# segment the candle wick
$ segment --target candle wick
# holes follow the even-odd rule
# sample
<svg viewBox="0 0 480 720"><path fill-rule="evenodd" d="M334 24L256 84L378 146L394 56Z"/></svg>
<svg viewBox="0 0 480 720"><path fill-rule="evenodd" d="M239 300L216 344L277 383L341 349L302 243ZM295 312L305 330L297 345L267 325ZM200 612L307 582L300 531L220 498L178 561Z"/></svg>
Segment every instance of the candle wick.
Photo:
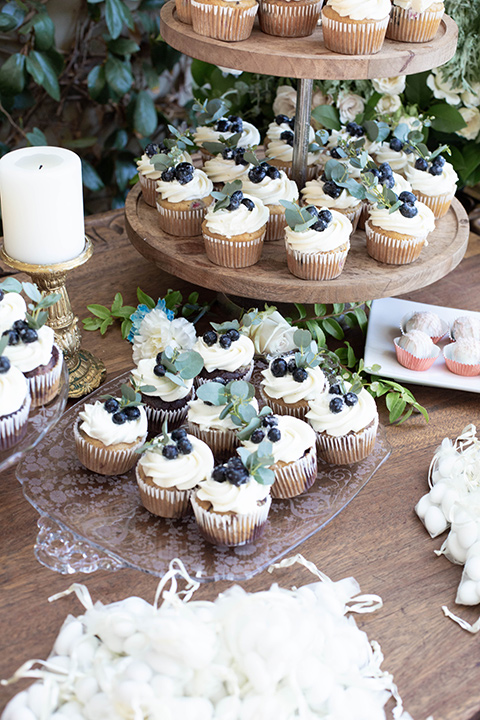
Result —
<svg viewBox="0 0 480 720"><path fill-rule="evenodd" d="M43 164L42 163L39 167L39 169L42 169L43 168Z"/></svg>

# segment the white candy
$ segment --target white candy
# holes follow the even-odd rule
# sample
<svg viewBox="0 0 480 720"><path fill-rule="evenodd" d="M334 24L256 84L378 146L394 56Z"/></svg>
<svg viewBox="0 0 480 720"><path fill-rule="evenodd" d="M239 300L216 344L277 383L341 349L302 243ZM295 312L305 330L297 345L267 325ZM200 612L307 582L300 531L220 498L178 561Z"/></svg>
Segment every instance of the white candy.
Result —
<svg viewBox="0 0 480 720"><path fill-rule="evenodd" d="M431 494L431 490L430 493L426 494L420 499L415 507L415 510L420 519L424 520L425 516L427 512L432 506Z"/></svg>
<svg viewBox="0 0 480 720"><path fill-rule="evenodd" d="M446 556L453 562L457 564L464 564L467 556L467 550L459 543L457 535L454 531L451 531L448 536L445 544Z"/></svg>
<svg viewBox="0 0 480 720"><path fill-rule="evenodd" d="M432 487L429 493L429 495L431 502L438 505L442 502L447 486L446 482L441 481L443 482L439 482Z"/></svg>
<svg viewBox="0 0 480 720"><path fill-rule="evenodd" d="M457 594L456 602L467 605L474 605L478 604L480 600L480 596L477 590L476 583L470 580L466 580L460 584Z"/></svg>
<svg viewBox="0 0 480 720"><path fill-rule="evenodd" d="M441 505L442 510L447 520L450 521L452 508L458 502L459 498L459 494L457 490L451 487L446 490Z"/></svg>
<svg viewBox="0 0 480 720"><path fill-rule="evenodd" d="M480 555L471 557L469 556L466 561L464 569L467 576L472 580L476 582L480 582Z"/></svg>
<svg viewBox="0 0 480 720"><path fill-rule="evenodd" d="M99 687L96 678L92 677L80 677L75 684L75 691L78 698L84 705L99 691Z"/></svg>
<svg viewBox="0 0 480 720"><path fill-rule="evenodd" d="M72 618L69 622L69 619L63 626L54 644L54 652L60 655L68 655L71 653L71 649L77 644L84 631L83 625L81 621Z"/></svg>
<svg viewBox="0 0 480 720"><path fill-rule="evenodd" d="M442 510L437 505L431 505L424 516L424 521L426 529L432 537L436 537L445 531L448 527L448 523Z"/></svg>
<svg viewBox="0 0 480 720"><path fill-rule="evenodd" d="M4 713L2 716L2 720L38 720L36 715L29 708L24 706L25 707L19 707L9 712L8 714Z"/></svg>
<svg viewBox="0 0 480 720"><path fill-rule="evenodd" d="M478 527L477 522L473 521L473 520L462 525L457 526L456 529L458 541L463 548L467 549L471 547L476 541L478 537Z"/></svg>

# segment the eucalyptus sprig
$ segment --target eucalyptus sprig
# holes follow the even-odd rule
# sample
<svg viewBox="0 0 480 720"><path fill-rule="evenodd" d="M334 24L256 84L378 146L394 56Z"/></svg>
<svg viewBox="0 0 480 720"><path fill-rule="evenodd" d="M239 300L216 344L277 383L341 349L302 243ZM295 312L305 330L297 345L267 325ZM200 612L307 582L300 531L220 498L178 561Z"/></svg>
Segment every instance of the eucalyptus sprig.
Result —
<svg viewBox="0 0 480 720"><path fill-rule="evenodd" d="M308 145L308 152L317 152L326 145L328 141L330 136L327 130L321 129L315 132L314 140Z"/></svg>
<svg viewBox="0 0 480 720"><path fill-rule="evenodd" d="M366 196L366 191L363 185L351 177L349 171L349 164L340 162L335 159L329 159L326 164L324 170L324 174L327 180L332 180L337 185L346 189L349 194L354 197L362 201ZM362 153L360 157L356 154L348 161L352 166L362 168L366 166L363 163L368 161L368 155Z"/></svg>
<svg viewBox="0 0 480 720"><path fill-rule="evenodd" d="M17 278L11 277L6 277L0 284L0 290L6 293L11 292L19 293L22 292L23 287L21 282L16 279Z"/></svg>
<svg viewBox="0 0 480 720"><path fill-rule="evenodd" d="M272 410L267 406L263 406L259 412L250 420L248 424L243 427L242 429L237 431L237 438L242 441L250 438L253 432L257 429L261 427L263 419L268 415L272 414Z"/></svg>
<svg viewBox="0 0 480 720"><path fill-rule="evenodd" d="M237 451L244 465L256 482L262 485L272 485L275 479L275 472L269 468L274 464L274 459L272 449L272 444L268 441L263 440L258 446L255 452L251 452L246 448L239 447Z"/></svg>
<svg viewBox="0 0 480 720"><path fill-rule="evenodd" d="M253 398L255 394L254 386L250 383L242 380L235 380L224 385L220 382L210 381L201 385L197 390L197 397L206 402L210 403L215 406L224 406L219 416L221 420L229 415L234 425L240 427L246 427L257 414L255 407L250 402Z"/></svg>
<svg viewBox="0 0 480 720"><path fill-rule="evenodd" d="M296 232L303 232L316 222L318 218L314 216L305 208L301 208L298 203L285 200L280 200L281 205L285 208L285 219L290 228Z"/></svg>
<svg viewBox="0 0 480 720"><path fill-rule="evenodd" d="M48 293L40 290L35 284L26 282L21 285L24 293L33 301L27 305L30 312L27 312L25 318L30 328L37 330L45 324L48 318L48 308L53 306L59 301L61 297L60 293Z"/></svg>
<svg viewBox="0 0 480 720"><path fill-rule="evenodd" d="M148 451L157 453L162 454L163 448L172 442L168 434L168 428L167 419L163 423L161 433L145 443L134 452L142 454Z"/></svg>
<svg viewBox="0 0 480 720"><path fill-rule="evenodd" d="M402 204L396 193L385 185L379 183L378 178L371 172L367 171L367 172L362 173L360 181L365 189L365 197L373 203L375 203L379 209L388 209L389 213L390 214L396 211Z"/></svg>
<svg viewBox="0 0 480 720"><path fill-rule="evenodd" d="M221 154L224 150L236 148L239 141L242 135L243 134L239 132L234 134L229 137L220 136L218 141L207 141L203 143L203 147L210 153L213 155Z"/></svg>
<svg viewBox="0 0 480 720"><path fill-rule="evenodd" d="M229 111L230 105L228 102L221 98L214 98L209 100L205 100L203 103L197 99L195 99L192 109L196 115L196 121L198 125L212 125Z"/></svg>
<svg viewBox="0 0 480 720"><path fill-rule="evenodd" d="M142 400L141 395L142 390L147 392L154 389L150 386L135 386L134 383L130 384L125 383L121 385L120 392L121 393L120 398L112 395L103 395L99 398L104 401L113 398L117 399L119 402L119 410L122 410L128 407L135 407L141 404Z"/></svg>
<svg viewBox="0 0 480 720"><path fill-rule="evenodd" d="M212 191L211 194L215 199L216 201L214 208L214 213L221 209L226 208L230 205L231 198L232 194L242 189L242 181L238 179L231 182L226 183L221 191Z"/></svg>
<svg viewBox="0 0 480 720"><path fill-rule="evenodd" d="M160 353L160 359L158 363L164 366L166 371L165 376L175 384L181 386L185 386L184 380L192 379L198 376L204 366L204 362L202 356L197 352L193 350L187 350L183 351L178 348L173 348L168 346Z"/></svg>

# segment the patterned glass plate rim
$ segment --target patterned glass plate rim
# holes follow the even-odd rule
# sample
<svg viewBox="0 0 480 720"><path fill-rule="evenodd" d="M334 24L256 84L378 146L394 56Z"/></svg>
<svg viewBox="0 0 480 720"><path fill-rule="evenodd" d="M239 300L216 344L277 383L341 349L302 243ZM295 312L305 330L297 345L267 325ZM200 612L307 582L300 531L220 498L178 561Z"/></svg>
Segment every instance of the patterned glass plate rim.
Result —
<svg viewBox="0 0 480 720"><path fill-rule="evenodd" d="M101 567L116 569L123 567L133 568L161 577L174 557L180 557L191 575L200 581L227 580L239 581L250 578L292 550L331 521L359 492L391 453L381 425L374 451L366 460L351 466L333 466L319 462L317 481L305 494L289 500L274 500L264 532L255 543L237 548L215 547L206 542L197 529L193 516L178 520L161 519L152 515L141 505L133 470L121 476L107 477L97 475L83 468L76 458L72 427L85 401L81 401L68 410L54 428L17 468L17 478L22 484L25 497L41 515L39 540L36 547L36 555L40 562L60 572L91 572ZM114 394L130 374L125 373L101 387L88 398L89 403L101 395ZM55 549L49 547L48 538L53 532ZM76 559L72 563L62 552ZM90 547L94 561L86 550Z"/></svg>
<svg viewBox="0 0 480 720"><path fill-rule="evenodd" d="M64 411L68 397L69 387L69 376L68 369L64 361L60 378L59 392L55 398L49 403L34 409L30 412L27 424L27 430L21 441L9 450L0 451L0 473L6 470L17 463L41 441L46 434L55 424L60 418Z"/></svg>

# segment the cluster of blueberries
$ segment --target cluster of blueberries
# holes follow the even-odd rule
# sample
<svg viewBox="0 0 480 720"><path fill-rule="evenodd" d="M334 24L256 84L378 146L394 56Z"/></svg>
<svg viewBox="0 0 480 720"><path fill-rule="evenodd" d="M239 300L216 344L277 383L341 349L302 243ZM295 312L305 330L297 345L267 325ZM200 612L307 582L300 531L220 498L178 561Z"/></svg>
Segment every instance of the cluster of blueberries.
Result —
<svg viewBox="0 0 480 720"><path fill-rule="evenodd" d="M255 184L261 183L265 177L269 177L271 179L278 179L280 176L280 172L278 168L265 161L254 167L248 172L248 177L251 182Z"/></svg>
<svg viewBox="0 0 480 720"><path fill-rule="evenodd" d="M34 342L38 339L38 333L34 328L30 328L28 324L25 320L16 320L13 324L11 328L6 330L2 333L3 336L8 335L8 345L16 345L20 342L27 344Z"/></svg>
<svg viewBox="0 0 480 720"><path fill-rule="evenodd" d="M225 463L214 467L212 473L212 479L217 482L224 482L228 481L231 485L239 486L248 482L249 476L249 472L239 457L232 457Z"/></svg>
<svg viewBox="0 0 480 720"><path fill-rule="evenodd" d="M391 167L388 162L383 162L378 167L370 168L366 167L364 172L369 172L375 177L377 177L379 183L385 186L390 189L395 185L395 180L393 176L393 172Z"/></svg>
<svg viewBox="0 0 480 720"><path fill-rule="evenodd" d="M240 338L240 334L238 330L234 328L232 328L222 333L217 333L214 329L206 331L202 337L203 341L208 347L212 346L218 341L222 348L227 349L231 346L232 342L236 341Z"/></svg>
<svg viewBox="0 0 480 720"><path fill-rule="evenodd" d="M278 442L281 438L281 430L277 427L278 423L278 418L273 415L267 415L262 420L262 424L263 428L261 427L256 428L252 433L250 437L251 442L258 444L262 442L265 438L272 442Z"/></svg>
<svg viewBox="0 0 480 720"><path fill-rule="evenodd" d="M255 203L249 198L244 198L242 190L238 190L233 192L230 196L230 201L228 205L225 209L228 211L233 211L239 208L241 204L245 206L248 211L252 211L255 207Z"/></svg>
<svg viewBox="0 0 480 720"><path fill-rule="evenodd" d="M399 152L403 151L407 155L412 153L413 149L406 143L405 143L398 138L394 137L390 140L389 145L390 149L395 150L393 151Z"/></svg>
<svg viewBox="0 0 480 720"><path fill-rule="evenodd" d="M193 180L194 174L194 167L191 163L185 162L181 162L174 167L170 167L163 171L161 175L162 182L171 182L177 180L182 186Z"/></svg>
<svg viewBox="0 0 480 720"><path fill-rule="evenodd" d="M145 148L144 153L150 158L158 154L168 154L169 149L162 144L153 143L149 143Z"/></svg>
<svg viewBox="0 0 480 720"><path fill-rule="evenodd" d="M332 180L328 180L325 174L322 174L320 179L323 183L323 190L324 194L332 198L333 199L337 199L341 194L343 188L338 185Z"/></svg>
<svg viewBox="0 0 480 720"><path fill-rule="evenodd" d="M293 146L294 138L295 117L290 118L284 114L280 114L275 117L275 123L278 125L287 124L292 130L284 130L280 135L280 139L290 146Z"/></svg>
<svg viewBox="0 0 480 720"><path fill-rule="evenodd" d="M104 409L112 415L112 421L114 424L121 425L128 421L136 421L140 416L140 411L138 407L134 405L128 405L122 408L120 402L115 397L109 397L104 403Z"/></svg>
<svg viewBox="0 0 480 720"><path fill-rule="evenodd" d="M244 159L244 153L246 152L246 148L240 147L235 148L231 148L227 147L222 151L221 155L224 160L233 160L237 166L238 165L248 166L249 162Z"/></svg>
<svg viewBox="0 0 480 720"><path fill-rule="evenodd" d="M183 428L173 430L170 434L170 438L174 443L165 445L162 450L162 454L167 460L172 460L177 458L179 454L186 455L190 454L193 450L192 444L187 436L187 431Z"/></svg>
<svg viewBox="0 0 480 720"><path fill-rule="evenodd" d="M415 205L417 198L412 192L408 191L402 191L398 196L398 198L402 203L399 208L399 212L406 218L412 218L416 216L418 212L418 209Z"/></svg>
<svg viewBox="0 0 480 720"><path fill-rule="evenodd" d="M344 394L339 383L333 383L329 389L329 393L335 396L329 401L329 408L332 413L337 414L343 410L345 405L349 407L352 407L358 403L358 396L352 392L348 392Z"/></svg>
<svg viewBox="0 0 480 720"><path fill-rule="evenodd" d="M162 353L158 353L156 357L156 363L153 369L153 373L158 377L161 377L165 376L166 372L166 368L162 363Z"/></svg>
<svg viewBox="0 0 480 720"><path fill-rule="evenodd" d="M270 365L270 370L273 376L278 378L285 377L289 373L291 374L294 381L300 383L304 382L308 376L306 369L302 367L297 367L295 358L293 357L289 360L280 357L273 360Z"/></svg>
<svg viewBox="0 0 480 720"><path fill-rule="evenodd" d="M317 220L309 227L318 232L322 232L328 227L331 222L333 217L331 211L327 209L320 210L312 205L310 205L305 208Z"/></svg>
<svg viewBox="0 0 480 720"><path fill-rule="evenodd" d="M441 155L437 155L430 164L425 158L421 157L417 158L415 162L415 168L418 170L428 172L433 176L437 176L442 174L444 166L446 162L445 158Z"/></svg>
<svg viewBox="0 0 480 720"><path fill-rule="evenodd" d="M349 121L346 126L346 130L349 135L353 137L357 137L359 138L365 136L365 131L364 127L353 121Z"/></svg>
<svg viewBox="0 0 480 720"><path fill-rule="evenodd" d="M239 116L231 115L226 118L220 118L217 122L214 129L218 132L227 132L236 133L243 132L243 121Z"/></svg>

